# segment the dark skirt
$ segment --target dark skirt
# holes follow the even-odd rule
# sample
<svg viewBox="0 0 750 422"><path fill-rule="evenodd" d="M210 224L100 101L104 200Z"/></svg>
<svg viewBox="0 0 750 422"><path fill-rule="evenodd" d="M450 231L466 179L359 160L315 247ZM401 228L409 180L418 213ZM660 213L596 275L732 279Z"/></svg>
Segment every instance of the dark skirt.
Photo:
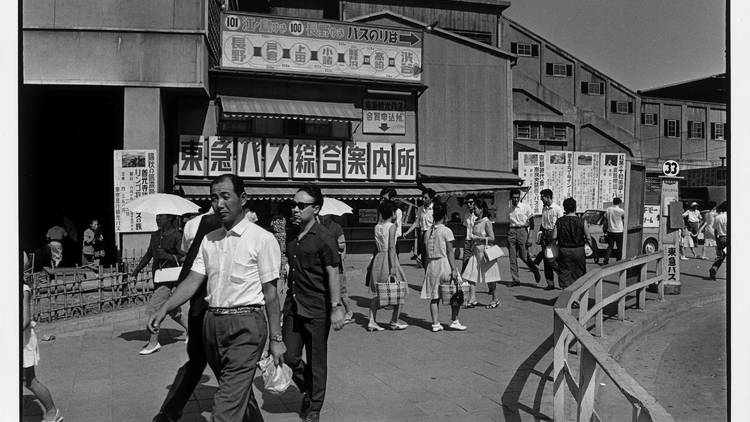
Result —
<svg viewBox="0 0 750 422"><path fill-rule="evenodd" d="M557 262L559 270L559 275L558 275L560 287L563 289L571 285L579 278L583 276L586 272L585 252L584 247L569 248L565 247L560 247Z"/></svg>

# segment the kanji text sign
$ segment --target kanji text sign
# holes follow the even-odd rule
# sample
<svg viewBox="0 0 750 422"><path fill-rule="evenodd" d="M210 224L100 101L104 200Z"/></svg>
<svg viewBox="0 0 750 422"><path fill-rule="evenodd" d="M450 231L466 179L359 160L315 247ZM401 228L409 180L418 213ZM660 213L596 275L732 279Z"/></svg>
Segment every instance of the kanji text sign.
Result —
<svg viewBox="0 0 750 422"><path fill-rule="evenodd" d="M157 228L154 214L134 212L128 209L125 205L139 197L157 192L157 166L156 149L146 150L114 150L114 194L115 232L154 232Z"/></svg>
<svg viewBox="0 0 750 422"><path fill-rule="evenodd" d="M233 173L234 165L233 159L234 151L234 144L232 138L227 138L215 136L210 136L208 140L209 150L209 176L218 176L227 173Z"/></svg>
<svg viewBox="0 0 750 422"><path fill-rule="evenodd" d="M266 141L265 150L265 176L271 178L288 178L291 176L290 161L290 149L288 140L269 140Z"/></svg>
<svg viewBox="0 0 750 422"><path fill-rule="evenodd" d="M405 101L401 100L364 99L363 104L362 118L363 124L363 133L368 134L393 134L402 135L406 133L405 116Z"/></svg>

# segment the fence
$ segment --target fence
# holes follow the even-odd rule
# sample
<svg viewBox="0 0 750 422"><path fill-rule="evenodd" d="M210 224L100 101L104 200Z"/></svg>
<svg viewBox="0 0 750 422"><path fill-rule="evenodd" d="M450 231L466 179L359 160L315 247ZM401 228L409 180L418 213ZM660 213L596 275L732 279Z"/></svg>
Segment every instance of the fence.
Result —
<svg viewBox="0 0 750 422"><path fill-rule="evenodd" d="M601 338L604 334L603 319L605 306L617 303L617 318L624 321L627 295L635 294L637 309L645 309L646 289L653 284L657 284L659 301L664 300L664 282L666 278L662 268L663 252L657 252L600 268L586 274L565 290L556 302L554 312L554 363L553 408L555 422L566 420L565 400L568 388L576 401L577 421L600 420L594 408L597 384L596 379L599 368L608 375L632 406L632 422L674 422L672 416L634 379L612 358L594 336ZM574 343L578 344L578 373L577 382L568 360L570 348ZM605 278L616 274L618 280L615 292L603 297ZM635 271L639 271L639 282L627 285L627 276ZM655 276L649 279L649 263L655 263ZM573 313L573 302L580 304L577 317ZM593 301L589 295L593 289Z"/></svg>

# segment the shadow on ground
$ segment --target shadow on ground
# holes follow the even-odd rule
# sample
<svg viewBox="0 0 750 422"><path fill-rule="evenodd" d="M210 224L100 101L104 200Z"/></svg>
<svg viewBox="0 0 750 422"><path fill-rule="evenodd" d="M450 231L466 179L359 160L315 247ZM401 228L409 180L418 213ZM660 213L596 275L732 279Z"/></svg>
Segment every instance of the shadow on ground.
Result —
<svg viewBox="0 0 750 422"><path fill-rule="evenodd" d="M159 342L162 346L182 341L184 341L184 331L170 328L163 328L159 330ZM140 329L122 332L118 337L126 341L130 341L149 342L150 335L146 329Z"/></svg>
<svg viewBox="0 0 750 422"><path fill-rule="evenodd" d="M553 369L551 364L545 365L541 363L545 356L550 355L553 349L553 335L550 335L525 359L517 369L501 397L502 404L505 421L518 422L522 420L522 412L532 416L536 420L552 421L551 417L540 411L545 388L552 387L553 381L551 374ZM532 403L521 403L521 393L530 388L535 390ZM538 379L532 379L531 375L536 375Z"/></svg>

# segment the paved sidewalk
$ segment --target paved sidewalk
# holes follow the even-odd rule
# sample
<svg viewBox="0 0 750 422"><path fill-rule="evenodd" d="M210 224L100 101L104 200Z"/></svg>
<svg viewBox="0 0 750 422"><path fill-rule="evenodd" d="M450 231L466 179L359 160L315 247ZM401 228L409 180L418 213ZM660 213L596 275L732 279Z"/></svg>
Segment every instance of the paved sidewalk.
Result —
<svg viewBox="0 0 750 422"><path fill-rule="evenodd" d="M407 330L369 333L365 329L370 294L360 280L349 278L350 298L357 321L338 332L332 331L329 342L329 380L322 421L502 421L551 420L552 306L560 291L545 291L533 282L533 275L521 264L522 286L511 288L503 284L497 286L503 304L495 310L480 308L461 310L460 320L470 328L466 332L446 331L435 333L430 332L428 302L418 298L423 273L402 253L401 260L411 286L402 319L411 325ZM163 327L161 352L141 357L138 352L147 339L143 321L112 318L117 321L81 331L58 334L55 342L41 342L41 362L37 375L49 388L67 421L149 421L157 411L177 370L186 360L182 329L170 319ZM691 260L683 263L682 295L668 297L666 303L658 303L649 295L648 313L667 304L674 304L725 291L725 268L721 269L718 282L706 279L709 261ZM258 377L255 393L267 421L296 421L301 396L293 389L280 396L263 393ZM185 411L182 421L203 421L209 414L216 381L208 368ZM24 421L40 421L39 409L25 390ZM364 268L369 256L353 255L347 260L347 272ZM478 298L483 304L489 302L485 286L481 286ZM449 322L449 307L441 306L441 322ZM388 322L390 311L379 312L379 322ZM506 259L502 273L510 275Z"/></svg>

